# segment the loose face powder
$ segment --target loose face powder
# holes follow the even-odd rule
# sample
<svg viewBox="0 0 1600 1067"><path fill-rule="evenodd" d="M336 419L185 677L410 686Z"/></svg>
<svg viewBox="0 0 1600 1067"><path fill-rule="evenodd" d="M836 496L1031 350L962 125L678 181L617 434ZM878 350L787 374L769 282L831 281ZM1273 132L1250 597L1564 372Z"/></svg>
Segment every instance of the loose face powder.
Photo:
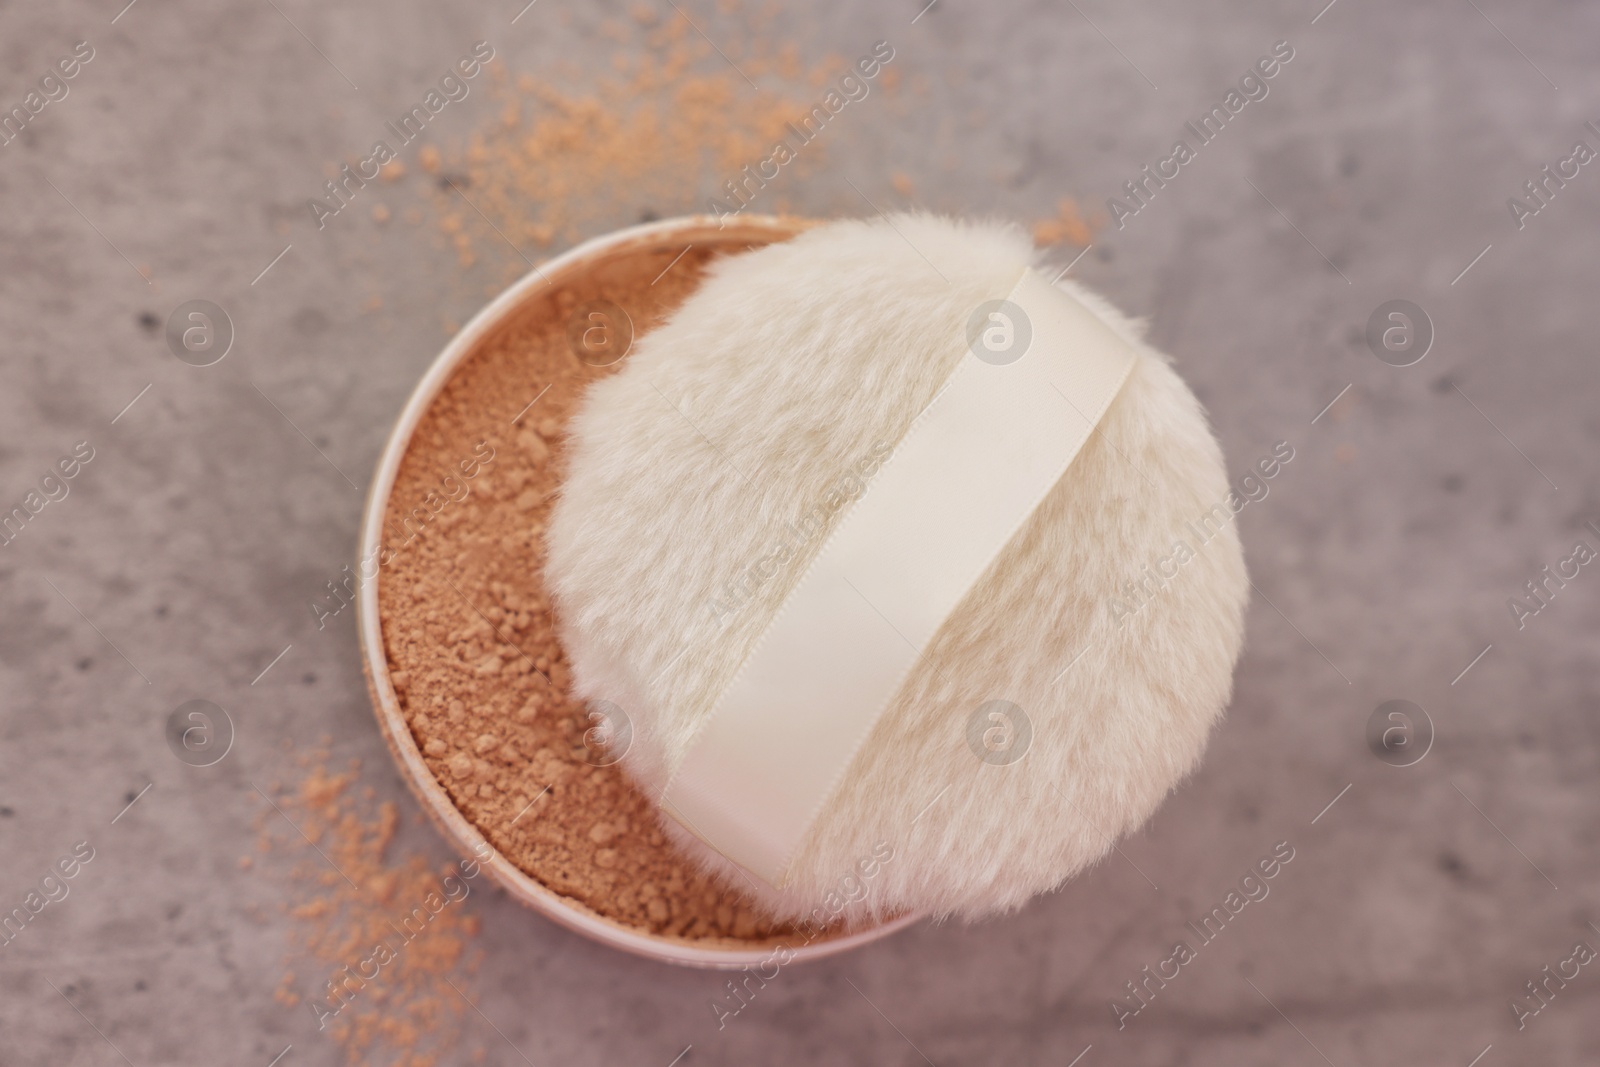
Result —
<svg viewBox="0 0 1600 1067"><path fill-rule="evenodd" d="M589 383L614 371L631 340L657 325L688 296L713 256L745 250L750 236L725 237L618 249L585 271L537 293L459 364L419 422L404 454L387 508L378 589L378 610L389 671L410 732L427 766L455 806L502 856L544 886L595 914L643 932L706 944L737 941L739 948L781 938L795 944L795 932L765 921L738 893L711 882L678 854L659 829L654 806L622 773L614 751L599 745L591 710L570 695L570 673L555 632L543 579L543 534L562 468L562 429Z"/></svg>

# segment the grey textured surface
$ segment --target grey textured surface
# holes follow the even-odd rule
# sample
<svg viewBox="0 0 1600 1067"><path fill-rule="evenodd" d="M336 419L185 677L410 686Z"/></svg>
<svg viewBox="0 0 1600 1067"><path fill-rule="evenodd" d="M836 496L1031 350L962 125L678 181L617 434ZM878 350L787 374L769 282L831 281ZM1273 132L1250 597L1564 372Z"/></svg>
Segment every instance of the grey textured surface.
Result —
<svg viewBox="0 0 1600 1067"><path fill-rule="evenodd" d="M987 1064L1590 1063L1600 1039L1600 968L1585 967L1519 1032L1509 1002L1581 940L1600 947L1599 573L1588 566L1519 631L1506 602L1600 521L1593 458L1600 441L1593 333L1600 167L1587 165L1519 232L1505 201L1600 123L1600 8L1575 2L1308 3L940 3L914 22L921 3L780 11L773 29L809 56L891 40L916 92L902 111L864 105L829 133L827 166L782 190L797 209L817 216L865 210L850 181L880 204L898 204L887 175L904 170L929 208L1035 220L1066 194L1100 205L1282 38L1296 58L1136 216L1101 233L1076 274L1150 322L1206 404L1237 474L1283 439L1297 455L1240 521L1257 588L1235 701L1201 771L1108 863L1013 917L975 928L920 926L848 957L787 970L720 1033L709 1008L724 978L644 963L586 943L492 894L474 895L485 961L464 983L483 1012L472 1034L490 1063L648 1064L735 1063ZM0 156L1 504L10 509L76 441L92 443L95 459L0 555L0 911L12 908L75 841L90 840L97 858L0 956L0 1064L260 1064L333 1064L342 1058L303 1010L273 1001L285 954L283 853L239 869L263 803L251 786L294 776L286 741L362 759L364 781L413 812L372 723L349 614L319 633L305 604L352 554L364 487L391 421L446 334L482 300L426 226L376 231L361 214L317 233L304 207L328 164L364 150L380 123L482 37L512 72L612 56L596 10L543 0L512 25L518 3L202 4L0 4L0 104L9 109L79 39L97 56ZM1297 850L1263 902L1252 905L1120 1031L1110 1004L1279 840ZM190 298L221 303L238 329L232 352L213 368L185 367L146 326ZM168 712L191 697L225 705L239 730L233 752L211 769L179 764L162 738ZM1419 702L1438 730L1428 758L1407 769L1381 764L1363 740L1369 714L1389 698ZM1379 363L1362 338L1371 311L1394 297L1418 302L1437 330L1427 358L1405 369ZM481 93L441 120L437 137L458 140L489 114ZM699 2L690 9L713 38L739 18ZM618 205L617 225L685 204ZM413 826L402 844L443 859L443 845Z"/></svg>

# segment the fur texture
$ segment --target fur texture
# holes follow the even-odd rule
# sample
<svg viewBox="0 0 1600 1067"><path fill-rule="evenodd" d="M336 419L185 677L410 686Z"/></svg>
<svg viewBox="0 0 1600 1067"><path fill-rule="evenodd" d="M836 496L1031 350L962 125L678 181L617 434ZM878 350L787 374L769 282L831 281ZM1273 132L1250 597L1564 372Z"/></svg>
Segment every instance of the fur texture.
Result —
<svg viewBox="0 0 1600 1067"><path fill-rule="evenodd" d="M1103 857L1116 837L1138 828L1197 761L1230 693L1248 587L1220 451L1196 399L1136 325L1092 293L1064 284L1140 351L1131 377L1071 467L950 618L880 720L810 831L785 891L768 890L664 816L661 822L696 859L788 919L841 905L852 923L908 911L975 918L1012 909ZM799 546L790 526L825 501L877 442L896 443L963 355L960 339L972 308L1003 293L1036 253L1016 229L902 215L893 220L832 222L786 242L720 261L672 319L641 340L623 370L591 388L569 429L569 467L548 535L548 576L579 695L616 702L631 718L635 736L623 764L651 796L658 796L704 717L838 520ZM1007 767L979 761L966 740L972 710L995 698L1019 704L1033 725L1031 748ZM1128 581L1143 581L1181 538L1197 551L1147 604L1119 619L1110 606ZM1189 527L1220 505L1230 520L1203 546ZM895 856L864 880L856 866L887 842ZM796 551L780 568L751 568L786 540ZM730 584L747 596L731 612Z"/></svg>

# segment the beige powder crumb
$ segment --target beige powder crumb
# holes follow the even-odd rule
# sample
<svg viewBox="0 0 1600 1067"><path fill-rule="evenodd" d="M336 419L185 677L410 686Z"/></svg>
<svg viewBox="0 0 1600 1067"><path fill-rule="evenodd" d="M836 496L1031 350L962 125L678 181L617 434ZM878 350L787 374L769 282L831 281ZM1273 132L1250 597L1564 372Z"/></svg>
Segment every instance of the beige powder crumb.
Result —
<svg viewBox="0 0 1600 1067"><path fill-rule="evenodd" d="M550 451L545 439L539 434L534 432L525 432L518 435L517 443L529 456L533 463L537 465L545 463L549 459Z"/></svg>
<svg viewBox="0 0 1600 1067"><path fill-rule="evenodd" d="M420 150L418 156L419 165L428 173L435 174L439 172L441 163L441 157L438 148L432 145L425 145Z"/></svg>
<svg viewBox="0 0 1600 1067"><path fill-rule="evenodd" d="M1059 201L1056 217L1036 222L1032 236L1036 245L1045 246L1065 243L1085 248L1093 242L1095 230L1103 223L1103 219L1097 216L1086 220L1082 215L1074 199L1068 196Z"/></svg>

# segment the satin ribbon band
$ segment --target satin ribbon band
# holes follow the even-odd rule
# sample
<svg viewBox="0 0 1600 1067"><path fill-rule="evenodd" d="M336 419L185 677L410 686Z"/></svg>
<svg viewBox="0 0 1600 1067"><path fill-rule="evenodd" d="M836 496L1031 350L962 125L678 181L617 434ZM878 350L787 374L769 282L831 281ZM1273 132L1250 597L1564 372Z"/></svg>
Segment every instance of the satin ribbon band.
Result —
<svg viewBox="0 0 1600 1067"><path fill-rule="evenodd" d="M1126 380L1137 353L1090 309L1028 269L1006 297L977 308L963 340L968 348L950 377L819 551L701 727L663 794L664 810L709 845L779 889L813 822L936 632L1067 469Z"/></svg>

